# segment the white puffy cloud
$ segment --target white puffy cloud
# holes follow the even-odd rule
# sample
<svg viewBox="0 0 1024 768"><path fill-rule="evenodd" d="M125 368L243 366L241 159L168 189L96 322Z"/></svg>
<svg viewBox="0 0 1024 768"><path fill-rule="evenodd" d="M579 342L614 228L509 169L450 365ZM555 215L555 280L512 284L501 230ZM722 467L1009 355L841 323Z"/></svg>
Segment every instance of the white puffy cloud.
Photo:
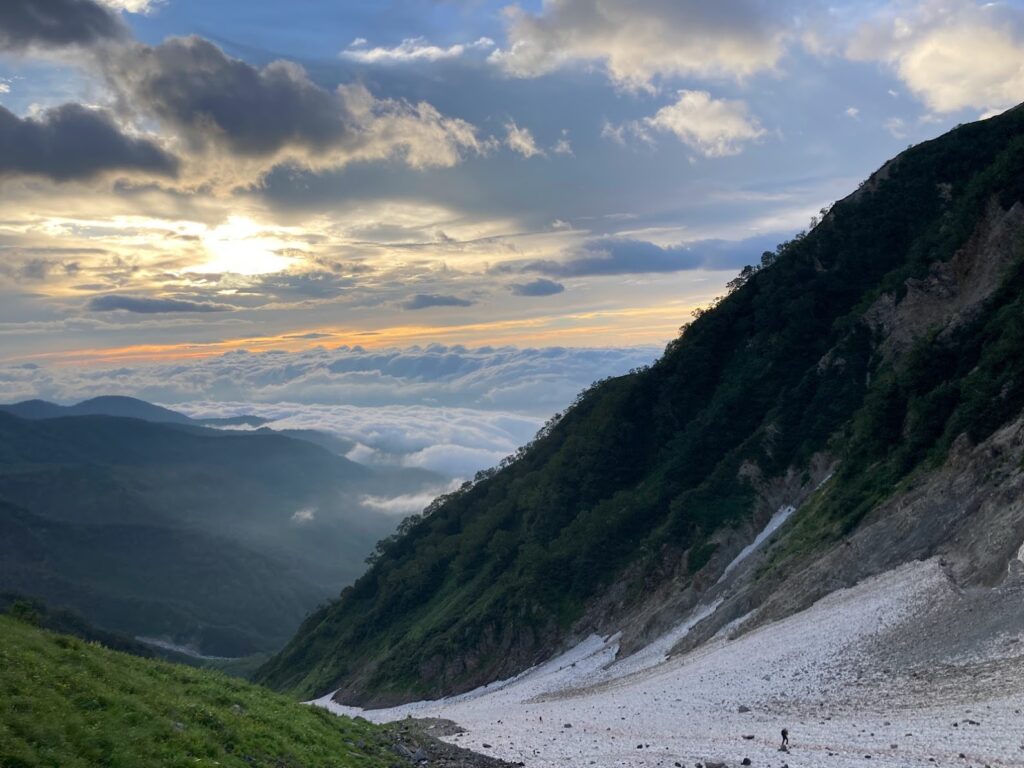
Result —
<svg viewBox="0 0 1024 768"><path fill-rule="evenodd" d="M544 154L543 150L539 148L532 133L528 128L518 126L514 121L510 121L505 124L506 132L506 137L505 142L508 148L524 157L528 158Z"/></svg>
<svg viewBox="0 0 1024 768"><path fill-rule="evenodd" d="M161 4L165 0L98 0L101 4L116 10L142 14L148 13Z"/></svg>
<svg viewBox="0 0 1024 768"><path fill-rule="evenodd" d="M891 67L911 92L921 99L928 108L939 113L949 113L968 108L986 111L1006 108L1024 100L1024 10L1017 4L968 0L924 0L894 4L858 26L846 49L847 56L855 60L884 62Z"/></svg>
<svg viewBox="0 0 1024 768"><path fill-rule="evenodd" d="M783 53L786 32L772 5L748 0L719 0L713 3L700 0L547 0L536 15L516 5L506 9L508 47L494 52L490 58L512 76L533 77L546 74L572 62L601 63L615 83L632 88L650 88L655 77L677 75L743 77L774 67Z"/></svg>
<svg viewBox="0 0 1024 768"><path fill-rule="evenodd" d="M313 521L315 518L318 510L314 507L304 507L297 510L292 514L291 519L295 524L303 525Z"/></svg>
<svg viewBox="0 0 1024 768"><path fill-rule="evenodd" d="M681 142L708 157L723 157L740 153L744 145L765 136L765 132L757 119L749 114L746 104L741 100L714 99L707 91L693 90L680 90L675 102L659 109L653 116L619 126L605 125L601 134L619 143L625 143L627 134L648 142L653 141L652 132L671 133Z"/></svg>
<svg viewBox="0 0 1024 768"><path fill-rule="evenodd" d="M413 62L431 62L458 58L470 52L493 48L495 44L490 38L482 37L470 44L459 44L443 47L431 44L421 37L404 39L399 45L392 47L381 47L365 48L367 41L359 37L345 50L339 55L343 58L366 64L397 64Z"/></svg>
<svg viewBox="0 0 1024 768"><path fill-rule="evenodd" d="M457 479L446 485L435 486L413 493L400 495L393 497L374 496L366 495L359 500L362 506L386 515L405 516L421 512L439 495L455 490L460 483Z"/></svg>
<svg viewBox="0 0 1024 768"><path fill-rule="evenodd" d="M707 91L684 90L679 92L677 101L660 109L653 117L646 119L645 123L655 130L671 132L681 141L709 157L718 157L740 153L743 144L760 138L765 132L760 126L757 120L749 115L745 103L737 100L713 99Z"/></svg>
<svg viewBox="0 0 1024 768"><path fill-rule="evenodd" d="M563 129L560 137L552 147L551 150L555 155L561 155L574 156L574 154L571 143L568 136L568 129Z"/></svg>

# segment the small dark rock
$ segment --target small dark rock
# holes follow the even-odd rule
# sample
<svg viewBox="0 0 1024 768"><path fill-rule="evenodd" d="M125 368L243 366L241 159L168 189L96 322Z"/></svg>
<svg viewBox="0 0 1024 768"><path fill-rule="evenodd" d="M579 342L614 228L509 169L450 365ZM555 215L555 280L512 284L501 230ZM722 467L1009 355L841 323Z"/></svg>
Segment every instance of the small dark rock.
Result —
<svg viewBox="0 0 1024 768"><path fill-rule="evenodd" d="M750 708L745 705L740 705L737 709L738 714L739 713L747 713L751 711Z"/></svg>
<svg viewBox="0 0 1024 768"><path fill-rule="evenodd" d="M397 753L400 756L406 759L411 760L413 759L413 752L407 747L403 744L399 743L393 746L393 751Z"/></svg>
<svg viewBox="0 0 1024 768"><path fill-rule="evenodd" d="M745 766L749 766L752 765L752 761L748 758L743 758L742 762L741 760L741 765Z"/></svg>

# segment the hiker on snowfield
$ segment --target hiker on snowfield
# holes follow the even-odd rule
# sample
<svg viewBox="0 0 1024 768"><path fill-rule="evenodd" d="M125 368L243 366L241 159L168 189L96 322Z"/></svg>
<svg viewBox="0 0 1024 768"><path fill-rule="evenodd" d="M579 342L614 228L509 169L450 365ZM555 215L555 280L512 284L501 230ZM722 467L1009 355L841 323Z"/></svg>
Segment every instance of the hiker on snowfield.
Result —
<svg viewBox="0 0 1024 768"><path fill-rule="evenodd" d="M788 751L789 742L789 738L788 729L784 728L781 730L782 742L780 747L780 751Z"/></svg>

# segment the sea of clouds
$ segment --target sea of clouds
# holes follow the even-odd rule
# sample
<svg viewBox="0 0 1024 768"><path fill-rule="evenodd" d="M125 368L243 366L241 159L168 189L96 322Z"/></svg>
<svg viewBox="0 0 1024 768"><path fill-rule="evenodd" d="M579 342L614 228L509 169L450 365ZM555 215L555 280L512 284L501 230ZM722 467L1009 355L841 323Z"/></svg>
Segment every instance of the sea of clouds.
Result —
<svg viewBox="0 0 1024 768"><path fill-rule="evenodd" d="M536 348L433 346L369 350L361 347L317 348L296 352L234 352L191 361L79 367L27 364L0 366L0 402L12 402L35 397L67 404L100 395L129 395L162 404L197 418L223 417L252 414L269 419L271 428L315 429L329 432L353 445L348 456L361 463L426 468L454 481L471 477L478 470L490 467L531 439L546 419L564 408L593 381L651 363L662 351L654 347L610 348ZM421 498L375 499L379 511L396 513L424 505Z"/></svg>

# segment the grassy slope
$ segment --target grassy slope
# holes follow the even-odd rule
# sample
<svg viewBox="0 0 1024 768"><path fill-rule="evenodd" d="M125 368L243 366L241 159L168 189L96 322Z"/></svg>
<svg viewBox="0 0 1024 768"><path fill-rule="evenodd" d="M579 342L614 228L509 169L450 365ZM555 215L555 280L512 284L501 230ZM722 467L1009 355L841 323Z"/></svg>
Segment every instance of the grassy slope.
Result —
<svg viewBox="0 0 1024 768"><path fill-rule="evenodd" d="M136 658L0 616L0 768L108 766L112 768L136 768L140 766L221 766L291 768L355 766L373 768L399 764L378 728L368 723L340 718L224 675L153 660Z"/></svg>
<svg viewBox="0 0 1024 768"><path fill-rule="evenodd" d="M954 429L995 422L1020 408L1024 371L999 369L1007 346L1019 350L1019 331L1013 320L1013 290L999 298L1003 303L943 351L943 359L988 360L992 371L972 378L963 367L927 366L928 350L901 378L883 368L861 314L882 291L898 291L907 278L924 276L933 262L948 259L967 239L994 198L1005 208L1024 198L1024 109L970 125L907 151L860 194L839 202L821 225L778 251L770 265L693 323L650 370L600 383L583 395L569 412L505 468L447 499L428 516L405 525L405 534L382 544L376 565L335 603L310 617L291 644L258 674L267 683L305 695L341 685L350 699L375 701L437 695L507 675L545 656L593 598L628 570L635 595L657 582L666 563L685 559L692 574L709 558L711 534L750 515L753 491L738 471L748 461L770 478L827 448L854 461L832 484L833 508L821 510L821 538L842 534L878 499L878 478L890 489ZM819 366L830 349L843 365Z"/></svg>

